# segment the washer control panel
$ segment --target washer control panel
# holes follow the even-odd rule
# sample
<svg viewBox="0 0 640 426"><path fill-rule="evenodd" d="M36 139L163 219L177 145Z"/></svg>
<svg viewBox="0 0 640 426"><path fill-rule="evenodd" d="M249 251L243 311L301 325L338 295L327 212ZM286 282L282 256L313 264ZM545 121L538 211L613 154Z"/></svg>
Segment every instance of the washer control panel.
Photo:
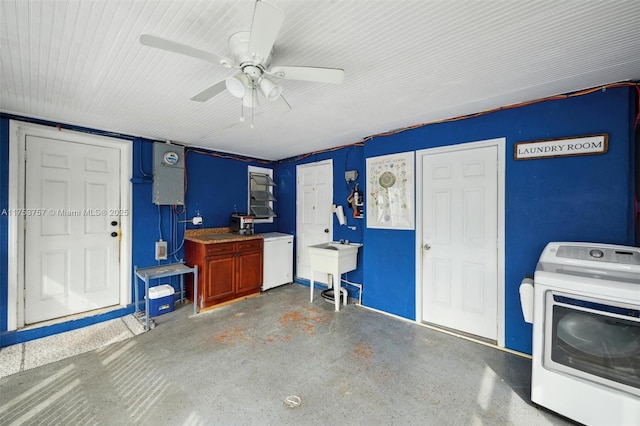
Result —
<svg viewBox="0 0 640 426"><path fill-rule="evenodd" d="M604 263L622 265L640 265L640 248L614 245L581 243L550 243L545 250L548 255L552 255L557 258L593 261ZM560 259L554 259L558 263L565 263Z"/></svg>

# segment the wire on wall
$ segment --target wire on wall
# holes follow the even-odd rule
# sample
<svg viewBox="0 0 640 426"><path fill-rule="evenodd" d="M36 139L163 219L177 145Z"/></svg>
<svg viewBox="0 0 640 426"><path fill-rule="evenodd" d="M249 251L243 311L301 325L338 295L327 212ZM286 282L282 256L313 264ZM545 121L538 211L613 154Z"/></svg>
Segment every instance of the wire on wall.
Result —
<svg viewBox="0 0 640 426"><path fill-rule="evenodd" d="M176 247L178 239L180 222L180 214L186 214L186 210L183 205L182 211L178 210L177 205L174 205L172 209L171 220L170 224L171 230L173 250L168 254L168 258L173 257L176 262L180 262L182 259L178 259L177 255L183 247L184 245L186 234L186 215L183 222L182 231L182 236L180 244Z"/></svg>
<svg viewBox="0 0 640 426"><path fill-rule="evenodd" d="M500 111L523 107L543 102L557 100L562 100L585 95L604 90L621 87L632 87L636 89L638 101L638 111L634 123L634 129L637 129L640 122L640 83L636 82L621 82L619 83L613 83L562 95L556 95L544 98L510 105L487 110L476 113L439 120L429 122L425 122L410 126L367 136L360 142L349 144L327 149L315 151L298 156L278 161L278 163L291 162L296 162L318 154L339 150L347 147L362 146L367 142L377 137L390 136L429 125L463 120L481 116Z"/></svg>
<svg viewBox="0 0 640 426"><path fill-rule="evenodd" d="M419 124L382 133L371 135L364 138L364 143L377 137L394 135L408 130L412 130L418 128L428 125L462 120L481 116L499 111L523 107L543 102L557 100L562 100L585 95L600 91L605 91L608 89L620 87L634 87L638 93L638 113L634 122L634 128L637 128L640 117L640 83L634 82L624 82L620 83L614 83L583 90L567 94L557 95L530 101L509 105L471 114Z"/></svg>
<svg viewBox="0 0 640 426"><path fill-rule="evenodd" d="M343 149L344 148L359 146L364 146L364 141L360 141L362 142L358 142L351 144L347 144L335 147L322 150L315 151L290 158L278 161L278 163L293 162L299 161L308 158L308 157L322 153L331 152Z"/></svg>
<svg viewBox="0 0 640 426"><path fill-rule="evenodd" d="M219 158L235 160L245 162L253 162L265 164L296 162L321 153L330 152L353 146L363 146L367 142L377 137L390 136L429 125L464 120L500 111L523 107L547 101L568 99L614 88L623 87L632 87L636 89L638 101L638 110L634 122L634 129L637 129L640 122L640 82L620 82L595 87L567 94L557 95L491 109L466 115L423 123L367 136L361 141L332 148L315 151L290 158L277 161L264 160L223 153L196 148L185 147L185 155L190 151ZM0 113L0 117L57 127L58 130L66 129L99 135L131 140L140 139L134 136L70 125L66 125L45 120L26 117L4 113ZM147 175L141 170L143 176Z"/></svg>
<svg viewBox="0 0 640 426"><path fill-rule="evenodd" d="M214 151L210 151L198 148L185 147L185 156L184 179L184 191L186 196L188 186L187 171L187 158L190 152L213 157L224 159L229 159L243 162L247 163L254 162L260 164L273 164L274 161L258 159L230 154L225 154Z"/></svg>
<svg viewBox="0 0 640 426"><path fill-rule="evenodd" d="M161 210L161 206L159 205L157 205L158 215L158 225L159 239L162 240L163 240L163 238L161 226L162 221Z"/></svg>
<svg viewBox="0 0 640 426"><path fill-rule="evenodd" d="M637 114L634 123L634 129L638 130L638 126L640 122L640 83L635 83L635 87L637 94Z"/></svg>
<svg viewBox="0 0 640 426"><path fill-rule="evenodd" d="M141 177L145 178L148 177L152 177L154 173L146 173L143 168L142 159L142 141L139 141L138 145L137 143L138 149L138 166Z"/></svg>
<svg viewBox="0 0 640 426"><path fill-rule="evenodd" d="M248 157L230 154L226 154L197 148L190 148L186 147L186 152L194 152L200 154L211 156L218 158L225 159L230 159L245 162L254 162L264 164L270 164L274 162L269 160L264 160Z"/></svg>

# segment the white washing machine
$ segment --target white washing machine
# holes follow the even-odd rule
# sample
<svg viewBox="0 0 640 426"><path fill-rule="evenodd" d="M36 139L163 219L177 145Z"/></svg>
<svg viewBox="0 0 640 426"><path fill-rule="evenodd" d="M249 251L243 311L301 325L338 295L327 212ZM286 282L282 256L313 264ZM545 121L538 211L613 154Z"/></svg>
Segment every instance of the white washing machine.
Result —
<svg viewBox="0 0 640 426"><path fill-rule="evenodd" d="M264 240L263 263L263 284L262 289L263 291L285 284L293 282L293 235L275 232L262 234Z"/></svg>
<svg viewBox="0 0 640 426"><path fill-rule="evenodd" d="M531 398L533 402L586 425L640 425L640 248L601 244L569 242L554 242L547 245L540 257L532 285L523 281L521 295L533 290L533 338ZM528 311L526 296L523 300L523 313Z"/></svg>

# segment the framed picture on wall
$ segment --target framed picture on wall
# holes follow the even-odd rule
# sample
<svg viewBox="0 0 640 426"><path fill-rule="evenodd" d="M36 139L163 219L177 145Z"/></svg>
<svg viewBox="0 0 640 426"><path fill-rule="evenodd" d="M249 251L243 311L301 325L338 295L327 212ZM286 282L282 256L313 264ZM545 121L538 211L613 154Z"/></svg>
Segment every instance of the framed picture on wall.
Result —
<svg viewBox="0 0 640 426"><path fill-rule="evenodd" d="M366 206L367 228L403 229L414 230L414 184L415 180L414 171L414 151L402 153L366 158L366 179L367 183Z"/></svg>

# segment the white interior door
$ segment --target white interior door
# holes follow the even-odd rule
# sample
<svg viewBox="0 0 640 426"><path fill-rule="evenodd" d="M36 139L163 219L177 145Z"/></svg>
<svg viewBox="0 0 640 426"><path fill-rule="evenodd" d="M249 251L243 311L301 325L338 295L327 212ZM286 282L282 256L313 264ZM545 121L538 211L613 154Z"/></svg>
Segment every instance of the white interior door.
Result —
<svg viewBox="0 0 640 426"><path fill-rule="evenodd" d="M119 149L51 139L35 136L26 136L25 243L25 322L28 324L118 304L120 300L119 240L120 220L120 154Z"/></svg>
<svg viewBox="0 0 640 426"><path fill-rule="evenodd" d="M498 236L498 151L496 146L484 147L425 155L422 158L422 261L422 320L493 340L497 340Z"/></svg>
<svg viewBox="0 0 640 426"><path fill-rule="evenodd" d="M297 166L296 177L297 184L296 195L297 214L296 227L296 241L297 263L296 276L310 280L311 272L307 247L332 240L332 210L333 188L333 164L331 160ZM326 276L314 277L316 281L326 283Z"/></svg>

